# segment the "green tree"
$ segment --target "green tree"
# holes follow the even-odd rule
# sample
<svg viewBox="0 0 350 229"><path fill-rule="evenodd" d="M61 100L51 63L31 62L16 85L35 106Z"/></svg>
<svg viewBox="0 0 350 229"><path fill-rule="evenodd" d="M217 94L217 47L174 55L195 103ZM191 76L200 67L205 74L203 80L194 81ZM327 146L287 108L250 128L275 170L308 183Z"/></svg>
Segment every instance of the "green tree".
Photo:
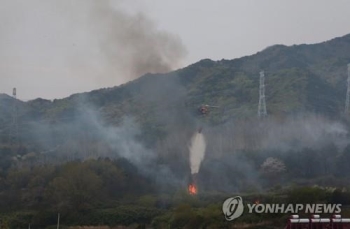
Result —
<svg viewBox="0 0 350 229"><path fill-rule="evenodd" d="M60 175L51 181L46 194L48 198L52 200L58 209L66 209L79 211L86 210L90 209L93 205L99 198L102 183L100 179L94 172L90 170L83 164L74 163L70 163L63 167L63 170Z"/></svg>

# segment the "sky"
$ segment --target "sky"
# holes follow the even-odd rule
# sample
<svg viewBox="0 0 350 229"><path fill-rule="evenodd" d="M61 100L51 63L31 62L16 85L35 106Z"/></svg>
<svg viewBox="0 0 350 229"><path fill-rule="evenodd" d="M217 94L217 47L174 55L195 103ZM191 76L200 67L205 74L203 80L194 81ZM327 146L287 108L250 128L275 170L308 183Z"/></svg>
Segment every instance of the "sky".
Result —
<svg viewBox="0 0 350 229"><path fill-rule="evenodd" d="M22 100L30 100L38 97L48 99L63 98L75 93L116 86L137 78L146 73L166 72L192 64L202 59L209 58L214 60L231 59L253 54L269 46L276 44L288 45L317 43L350 33L350 0L221 0L217 1L205 0L90 0L0 0L0 93L12 94L12 87L17 87L17 97Z"/></svg>

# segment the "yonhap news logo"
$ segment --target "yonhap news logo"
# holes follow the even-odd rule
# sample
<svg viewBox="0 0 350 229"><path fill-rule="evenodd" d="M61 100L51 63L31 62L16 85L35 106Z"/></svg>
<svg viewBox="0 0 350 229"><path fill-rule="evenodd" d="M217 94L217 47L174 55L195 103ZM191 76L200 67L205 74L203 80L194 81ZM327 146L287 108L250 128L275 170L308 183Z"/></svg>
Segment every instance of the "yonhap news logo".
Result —
<svg viewBox="0 0 350 229"><path fill-rule="evenodd" d="M275 214L281 213L284 214L296 214L300 213L313 214L340 214L342 205L340 204L285 204L277 203L279 204L271 203L265 203L267 204L257 203L259 204L253 203L255 204L247 204L248 213L255 213L262 214L260 213ZM237 197L232 197L225 200L222 206L222 210L224 214L227 221L231 221L238 218L243 214L245 207L243 203L243 200L241 196L235 196Z"/></svg>
<svg viewBox="0 0 350 229"><path fill-rule="evenodd" d="M225 200L222 207L223 212L225 216L226 220L231 221L239 217L243 214L244 209L243 200L240 196L235 196L237 197L232 197Z"/></svg>

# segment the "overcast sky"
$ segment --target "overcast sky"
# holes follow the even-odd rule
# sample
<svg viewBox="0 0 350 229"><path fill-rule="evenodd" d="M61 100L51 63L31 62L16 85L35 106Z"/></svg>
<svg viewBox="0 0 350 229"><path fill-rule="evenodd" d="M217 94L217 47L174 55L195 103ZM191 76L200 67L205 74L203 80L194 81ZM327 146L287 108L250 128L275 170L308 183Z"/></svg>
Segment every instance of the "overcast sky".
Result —
<svg viewBox="0 0 350 229"><path fill-rule="evenodd" d="M110 5L107 0L0 0L0 93L11 93L13 87L17 87L18 98L25 100L39 97L49 99L66 97L74 93L118 85L134 79L143 72L162 72L186 66L205 58L216 60L237 58L255 53L273 44L284 44L289 45L305 43L317 43L350 33L350 0L175 0L114 0Z"/></svg>

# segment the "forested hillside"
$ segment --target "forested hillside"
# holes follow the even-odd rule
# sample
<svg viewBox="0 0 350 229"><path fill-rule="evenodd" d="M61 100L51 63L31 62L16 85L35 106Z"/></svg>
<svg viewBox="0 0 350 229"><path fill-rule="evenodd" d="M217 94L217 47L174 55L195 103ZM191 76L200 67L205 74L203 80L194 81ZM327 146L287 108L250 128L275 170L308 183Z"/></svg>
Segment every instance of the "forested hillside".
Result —
<svg viewBox="0 0 350 229"><path fill-rule="evenodd" d="M199 130L203 132L206 142L205 156L198 174L198 185L200 194L219 202L223 193L256 193L271 189L278 190L291 184L347 187L350 170L347 163L350 159L349 125L348 116L344 112L347 72L347 65L350 61L350 34L320 44L287 46L275 45L253 55L231 60L214 61L206 59L168 74L147 74L134 81L119 86L97 90L51 101L40 99L24 102L4 94L0 94L0 199L4 205L0 208L3 213L22 211L19 216L7 215L8 222L21 227L29 221L39 226L42 222L54 224L53 213L61 211L66 221L78 225L88 219L91 224L105 223L110 225L125 224L135 222L148 224L172 220L178 224L176 213L180 214L182 208L191 213L193 217L207 217L213 213L217 218L221 214L216 205L193 212L189 206L177 206L186 201L197 207L204 207L186 193L190 175L189 158L189 145L193 134ZM262 69L265 73L267 111L268 115L265 119L258 119L257 115L259 96L259 73ZM213 106L208 113L203 114L197 110L203 105ZM133 211L134 205L139 205L140 214L128 219ZM125 212L125 218L113 219L108 216ZM90 213L101 216L103 220L88 217ZM173 215L167 211L175 206L179 207ZM212 225L227 225L219 219ZM344 192L344 204L348 203L348 194ZM323 197L330 201L332 196ZM71 215L72 210L78 214Z"/></svg>

